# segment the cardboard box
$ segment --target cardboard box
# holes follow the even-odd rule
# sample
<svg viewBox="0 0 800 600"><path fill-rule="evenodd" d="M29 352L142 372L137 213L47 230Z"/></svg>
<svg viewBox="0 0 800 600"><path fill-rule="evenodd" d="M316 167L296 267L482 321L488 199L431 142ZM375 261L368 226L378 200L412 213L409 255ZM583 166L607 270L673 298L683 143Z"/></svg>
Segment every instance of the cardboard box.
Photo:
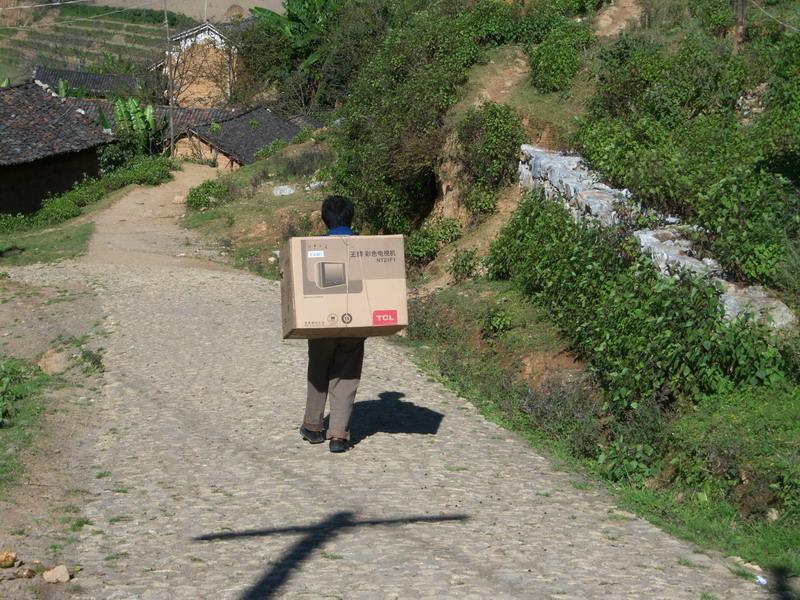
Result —
<svg viewBox="0 0 800 600"><path fill-rule="evenodd" d="M367 337L391 335L408 325L407 301L403 235L389 236L335 236L290 238L280 256L282 277L281 287L283 335L284 339L308 339L338 337Z"/></svg>

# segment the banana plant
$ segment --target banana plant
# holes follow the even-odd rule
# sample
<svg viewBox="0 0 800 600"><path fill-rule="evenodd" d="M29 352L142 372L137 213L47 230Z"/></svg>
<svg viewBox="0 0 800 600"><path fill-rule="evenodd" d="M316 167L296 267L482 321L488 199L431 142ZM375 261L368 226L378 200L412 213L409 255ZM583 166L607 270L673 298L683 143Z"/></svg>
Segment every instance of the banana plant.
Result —
<svg viewBox="0 0 800 600"><path fill-rule="evenodd" d="M153 153L160 142L163 124L158 124L154 107L150 104L144 106L134 97L126 99L117 99L114 103L114 119L116 127L116 134L118 139L126 139L134 142L140 152L145 153Z"/></svg>

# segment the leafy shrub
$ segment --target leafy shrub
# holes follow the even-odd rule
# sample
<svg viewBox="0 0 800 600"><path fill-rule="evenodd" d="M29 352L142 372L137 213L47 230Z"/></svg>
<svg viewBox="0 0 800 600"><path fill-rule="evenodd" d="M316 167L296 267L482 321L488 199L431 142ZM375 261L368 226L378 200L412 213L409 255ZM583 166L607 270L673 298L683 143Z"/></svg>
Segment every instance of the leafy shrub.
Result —
<svg viewBox="0 0 800 600"><path fill-rule="evenodd" d="M754 172L740 168L710 187L707 194L702 195L702 204L698 210L698 220L715 235L710 245L712 252L727 269L740 279L752 281L773 282L776 278L778 265L784 259L786 226L794 221L793 231L797 230L797 212L800 207L800 198L792 194L784 182L772 175L764 172Z"/></svg>
<svg viewBox="0 0 800 600"><path fill-rule="evenodd" d="M510 182L516 174L520 145L525 142L525 134L520 117L510 106L489 102L480 107L468 111L457 127L458 138L462 148L464 165L467 175L475 182L485 188L496 189Z"/></svg>
<svg viewBox="0 0 800 600"><path fill-rule="evenodd" d="M477 270L479 260L476 249L468 250L456 250L447 267L447 271L455 282L461 282L474 276Z"/></svg>
<svg viewBox="0 0 800 600"><path fill-rule="evenodd" d="M230 200L230 189L217 179L212 180L208 180L193 188L189 192L187 196L186 203L189 208L195 210L199 210L206 209L214 205L223 203Z"/></svg>
<svg viewBox="0 0 800 600"><path fill-rule="evenodd" d="M762 518L770 508L778 508L791 518L800 518L800 449L796 443L800 436L800 387L780 383L773 386L747 387L707 399L694 411L677 420L671 427L671 449L667 474L685 488L704 491L709 495L723 496L737 505L743 514Z"/></svg>
<svg viewBox="0 0 800 600"><path fill-rule="evenodd" d="M566 89L571 83L578 71L581 63L580 51L590 46L592 42L592 34L585 25L569 21L565 21L548 33L544 38L541 44L531 50L529 57L529 64L531 72L531 79L534 87L543 92L553 92Z"/></svg>
<svg viewBox="0 0 800 600"><path fill-rule="evenodd" d="M504 307L500 306L492 306L486 313L483 318L482 333L484 337L495 337L509 331L512 327L512 320L510 315Z"/></svg>
<svg viewBox="0 0 800 600"><path fill-rule="evenodd" d="M663 48L642 36L624 36L611 48L601 52L600 84L588 117L581 124L575 141L586 159L614 185L631 189L646 206L677 214L704 227L707 233L698 237L703 251L713 253L727 270L740 280L775 283L787 247L786 240L795 238L800 227L797 215L799 196L782 177L792 177L800 162L790 140L800 114L800 101L795 112L784 110L792 104L792 93L785 98L775 91L776 101L753 127L743 125L736 105L755 75L748 73L745 59L731 55L728 43L696 33L686 36L675 49ZM776 68L774 91L798 75L794 58L800 46L787 43L787 53Z"/></svg>
<svg viewBox="0 0 800 600"><path fill-rule="evenodd" d="M339 190L353 198L358 206L357 217L369 230L407 233L429 212L436 194L434 169L444 135L443 115L459 98L459 86L465 79L468 68L482 56L482 41L488 44L486 30L461 3L454 0L439 0L416 12L403 27L392 30L385 38L379 51L361 70L342 112L342 121L334 136L337 161L334 171L334 181Z"/></svg>
<svg viewBox="0 0 800 600"><path fill-rule="evenodd" d="M281 150L289 146L289 142L284 140L278 139L264 146L257 151L253 157L257 160L263 160L269 158Z"/></svg>
<svg viewBox="0 0 800 600"><path fill-rule="evenodd" d="M630 412L655 400L667 408L677 401L691 401L703 394L712 394L732 384L769 382L783 378L783 359L763 330L745 321L726 322L715 289L708 283L681 271L670 277L661 277L647 257L625 258L638 254L629 250L630 240L610 230L587 224L576 224L564 208L535 192L526 198L489 252L489 276L510 279L550 312L557 324L571 340L577 353L587 360L608 393L608 410L626 420Z"/></svg>
<svg viewBox="0 0 800 600"><path fill-rule="evenodd" d="M495 213L497 201L497 192L477 184L471 188L467 194L465 201L465 205L469 213L476 216Z"/></svg>
<svg viewBox="0 0 800 600"><path fill-rule="evenodd" d="M691 10L693 15L697 17L702 27L710 34L716 36L725 36L735 23L735 16L729 0L696 0L692 5Z"/></svg>
<svg viewBox="0 0 800 600"><path fill-rule="evenodd" d="M457 240L461 236L460 228L457 221L453 219L440 219L428 223L407 237L405 245L406 260L413 266L419 266L429 263L435 258L442 246Z"/></svg>

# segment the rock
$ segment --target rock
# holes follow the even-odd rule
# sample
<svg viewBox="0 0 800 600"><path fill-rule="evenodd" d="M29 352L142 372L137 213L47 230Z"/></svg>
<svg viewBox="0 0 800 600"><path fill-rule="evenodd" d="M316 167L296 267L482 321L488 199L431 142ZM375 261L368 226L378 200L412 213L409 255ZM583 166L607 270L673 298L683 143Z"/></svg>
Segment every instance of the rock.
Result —
<svg viewBox="0 0 800 600"><path fill-rule="evenodd" d="M272 256L270 256L267 260L270 265L274 265L277 261L276 257Z"/></svg>
<svg viewBox="0 0 800 600"><path fill-rule="evenodd" d="M36 577L36 573L33 569L25 567L16 573L19 578L30 579Z"/></svg>
<svg viewBox="0 0 800 600"><path fill-rule="evenodd" d="M0 567L5 569L9 568L13 568L17 560L17 554L9 550L0 551Z"/></svg>
<svg viewBox="0 0 800 600"><path fill-rule="evenodd" d="M294 194L296 190L294 187L287 185L276 186L272 191L274 196L286 196Z"/></svg>
<svg viewBox="0 0 800 600"><path fill-rule="evenodd" d="M63 350L50 349L41 357L37 364L44 373L48 375L52 375L64 373L70 367L69 353Z"/></svg>
<svg viewBox="0 0 800 600"><path fill-rule="evenodd" d="M605 226L613 225L619 221L618 210L623 214L642 212L629 191L614 189L598 181L597 175L591 172L579 157L548 151L533 145L522 145L518 170L520 187L524 189L541 189L547 198L563 203L576 221L591 219ZM666 216L667 226L659 229L635 231L634 235L642 252L650 255L662 274L668 275L671 267L683 268L703 276L710 276L723 291L720 300L727 318L731 319L748 313L757 320L779 330L790 330L797 325L797 318L786 304L769 295L761 286L738 286L725 281L719 277L723 270L717 261L709 257L699 258L694 255L691 242L683 229L677 226L680 221L677 217Z"/></svg>
<svg viewBox="0 0 800 600"><path fill-rule="evenodd" d="M768 522L773 522L778 520L780 516L780 514L778 510L774 508L770 508L766 513L766 517Z"/></svg>
<svg viewBox="0 0 800 600"><path fill-rule="evenodd" d="M70 581L70 573L64 565L59 565L43 573L43 578L49 583L64 583Z"/></svg>
<svg viewBox="0 0 800 600"><path fill-rule="evenodd" d="M312 181L312 182L305 186L305 190L308 191L314 191L322 188L326 186L326 182L320 181Z"/></svg>

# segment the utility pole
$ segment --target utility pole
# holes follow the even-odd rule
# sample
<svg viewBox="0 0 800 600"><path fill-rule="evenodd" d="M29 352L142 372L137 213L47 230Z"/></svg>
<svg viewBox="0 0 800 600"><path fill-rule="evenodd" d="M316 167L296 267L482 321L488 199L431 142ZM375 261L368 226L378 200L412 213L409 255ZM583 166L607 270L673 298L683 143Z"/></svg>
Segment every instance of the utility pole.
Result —
<svg viewBox="0 0 800 600"><path fill-rule="evenodd" d="M735 4L736 20L736 24L734 36L733 51L734 54L738 54L741 50L744 44L746 27L746 4L748 0L734 0Z"/></svg>
<svg viewBox="0 0 800 600"><path fill-rule="evenodd" d="M173 106L173 61L171 43L169 30L167 4L167 0L163 0L166 38L166 60L168 76L168 92L169 136L169 147L170 157L174 157L174 129Z"/></svg>

